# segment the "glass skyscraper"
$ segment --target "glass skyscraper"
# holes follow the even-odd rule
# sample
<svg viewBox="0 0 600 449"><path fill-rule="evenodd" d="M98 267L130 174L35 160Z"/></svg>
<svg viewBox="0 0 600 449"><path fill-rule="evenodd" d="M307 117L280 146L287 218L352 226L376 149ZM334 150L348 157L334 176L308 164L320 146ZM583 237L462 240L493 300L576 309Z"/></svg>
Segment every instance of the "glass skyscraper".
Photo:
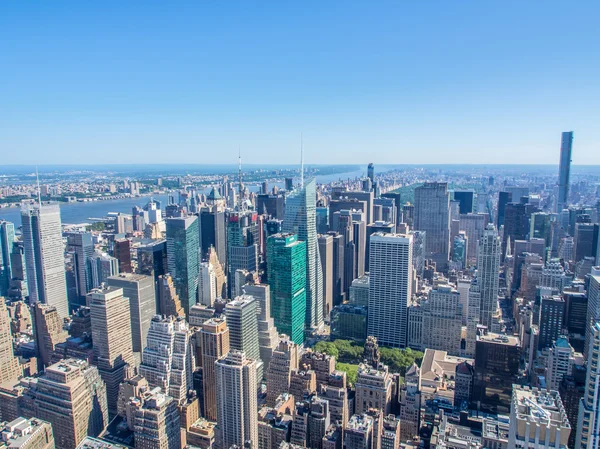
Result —
<svg viewBox="0 0 600 449"><path fill-rule="evenodd" d="M235 274L238 269L246 270L250 272L256 271L258 267L258 252L259 236L258 213L250 211L235 211L230 214L227 221L227 252L229 293L231 298L233 292L240 291L235 285Z"/></svg>
<svg viewBox="0 0 600 449"><path fill-rule="evenodd" d="M27 207L21 210L23 240L30 300L31 304L40 303L55 306L60 316L64 318L69 316L64 257L64 246L62 238L62 230L59 204L50 204L42 206Z"/></svg>
<svg viewBox="0 0 600 449"><path fill-rule="evenodd" d="M570 170L572 151L573 132L562 132L561 142L558 189L558 197L556 205L556 212L559 213L568 206L569 185L570 179Z"/></svg>
<svg viewBox="0 0 600 449"><path fill-rule="evenodd" d="M306 297L306 243L298 240L295 234L275 234L267 239L267 256L269 263L268 278L271 294L271 313L278 331L289 336L297 344L302 344L304 340L304 333L307 304Z"/></svg>
<svg viewBox="0 0 600 449"><path fill-rule="evenodd" d="M8 292L10 281L12 277L11 260L11 254L13 250L14 242L14 224L7 221L0 221L0 296L8 296Z"/></svg>
<svg viewBox="0 0 600 449"><path fill-rule="evenodd" d="M283 231L287 233L292 233L297 235L298 240L306 242L306 272L305 277L306 281L306 327L312 329L317 328L323 324L323 276L317 238L316 225L316 187L315 180L313 179L304 184L304 186L299 186L287 196Z"/></svg>
<svg viewBox="0 0 600 449"><path fill-rule="evenodd" d="M187 316L191 307L196 304L197 298L198 282L200 255L198 221L196 216L168 218L166 227L168 268L173 280L182 305Z"/></svg>

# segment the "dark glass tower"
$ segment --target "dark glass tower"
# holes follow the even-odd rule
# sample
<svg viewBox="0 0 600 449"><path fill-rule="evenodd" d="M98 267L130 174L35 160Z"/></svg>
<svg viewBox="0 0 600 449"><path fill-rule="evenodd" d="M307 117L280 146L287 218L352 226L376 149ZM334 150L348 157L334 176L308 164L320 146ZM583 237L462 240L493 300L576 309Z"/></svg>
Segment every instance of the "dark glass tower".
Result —
<svg viewBox="0 0 600 449"><path fill-rule="evenodd" d="M562 132L559 170L558 193L556 208L556 212L559 212L568 206L569 185L570 179L570 170L572 151L573 132Z"/></svg>

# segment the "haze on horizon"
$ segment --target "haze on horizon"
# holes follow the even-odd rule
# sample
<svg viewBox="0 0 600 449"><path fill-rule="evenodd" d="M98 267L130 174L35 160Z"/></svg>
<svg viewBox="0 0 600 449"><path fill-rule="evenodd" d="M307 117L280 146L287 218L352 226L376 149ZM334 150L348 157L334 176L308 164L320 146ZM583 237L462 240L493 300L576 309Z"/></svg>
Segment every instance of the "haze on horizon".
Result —
<svg viewBox="0 0 600 449"><path fill-rule="evenodd" d="M600 36L597 31L600 3L590 1L572 2L475 2L338 2L266 3L261 4L185 2L119 2L85 3L72 0L61 2L8 2L0 6L0 94L0 150L2 164L61 164L236 163L239 145L245 163L298 164L301 131L304 135L305 161L310 164L440 164L558 164L561 131L574 130L573 165L600 165L599 147L600 59L596 57Z"/></svg>

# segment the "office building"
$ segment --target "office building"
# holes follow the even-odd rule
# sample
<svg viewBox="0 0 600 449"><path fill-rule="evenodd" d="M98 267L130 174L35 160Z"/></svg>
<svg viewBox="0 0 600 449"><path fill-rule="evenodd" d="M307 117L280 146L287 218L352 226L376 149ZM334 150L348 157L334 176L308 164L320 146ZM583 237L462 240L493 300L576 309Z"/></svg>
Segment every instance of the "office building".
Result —
<svg viewBox="0 0 600 449"><path fill-rule="evenodd" d="M59 204L54 204L24 208L21 212L23 241L24 245L29 297L30 303L34 304L38 302L54 306L61 317L66 318L69 314L64 258L64 246L62 238L62 231Z"/></svg>
<svg viewBox="0 0 600 449"><path fill-rule="evenodd" d="M217 318L213 318L203 323L200 333L202 354L203 392L205 417L212 421L217 421L217 416L216 376L215 365L216 361L224 357L230 350L229 330L224 319Z"/></svg>
<svg viewBox="0 0 600 449"><path fill-rule="evenodd" d="M306 265L307 261L306 254L306 242L298 240L296 234L276 234L269 237L267 243L267 251L269 263L268 275L271 294L271 310L274 321L279 333L289 335L292 340L301 345L304 341L304 333L306 318L307 298L306 300L307 274Z"/></svg>
<svg viewBox="0 0 600 449"><path fill-rule="evenodd" d="M472 407L491 413L508 413L511 406L513 384L519 384L519 369L521 353L521 346L517 337L488 333L477 337L475 355L475 375L473 384Z"/></svg>
<svg viewBox="0 0 600 449"><path fill-rule="evenodd" d="M504 225L504 217L506 204L512 202L512 193L504 191L500 191L498 195L497 215L497 219L496 224L498 229Z"/></svg>
<svg viewBox="0 0 600 449"><path fill-rule="evenodd" d="M119 274L119 263L117 259L104 253L96 253L88 260L88 264L91 281L91 288L97 288L103 283L107 281L108 277Z"/></svg>
<svg viewBox="0 0 600 449"><path fill-rule="evenodd" d="M159 277L168 273L167 244L166 239L148 241L137 247L137 261L138 263L137 272L152 277L157 282Z"/></svg>
<svg viewBox="0 0 600 449"><path fill-rule="evenodd" d="M309 329L319 328L323 323L323 275L317 239L316 224L316 181L312 179L289 194L286 199L286 206L283 227L284 232L296 234L298 240L306 243L306 274L305 278L306 312L305 326Z"/></svg>
<svg viewBox="0 0 600 449"><path fill-rule="evenodd" d="M123 289L123 296L129 300L130 308L132 339L132 345L133 351L141 353L146 343L146 339L152 318L156 312L156 302L154 281L153 277L140 274L122 273L117 276L108 277L107 284L110 286Z"/></svg>
<svg viewBox="0 0 600 449"><path fill-rule="evenodd" d="M117 401L120 383L129 376L135 366L132 344L132 335L130 313L130 305L123 295L123 289L109 286L92 290L88 295L88 303L91 318L93 346L97 367L106 386L108 408L111 413L116 412Z"/></svg>
<svg viewBox="0 0 600 449"><path fill-rule="evenodd" d="M549 351L549 354L547 360L547 366L546 383L548 390L554 391L558 391L563 378L571 375L574 361L573 359L574 351L567 338L561 335L553 344Z"/></svg>
<svg viewBox="0 0 600 449"><path fill-rule="evenodd" d="M267 396L266 397L267 404L271 406L275 405L277 398L283 393L289 392L290 386L291 373L298 368L298 346L291 340L287 336L283 336L274 352L268 369L266 373Z"/></svg>
<svg viewBox="0 0 600 449"><path fill-rule="evenodd" d="M371 236L368 323L368 334L376 337L380 345L396 347L407 347L407 324L408 316L407 312L408 302L412 295L412 235L375 233Z"/></svg>
<svg viewBox="0 0 600 449"><path fill-rule="evenodd" d="M513 389L510 414L510 422L508 444L508 449L535 448L541 448L566 449L571 431L571 427L560 397L557 391L527 387L515 385Z"/></svg>
<svg viewBox="0 0 600 449"><path fill-rule="evenodd" d="M73 268L75 275L77 294L83 304L88 291L92 288L88 265L88 260L94 255L94 247L92 239L92 234L88 232L66 232L67 242L67 251L73 251Z"/></svg>
<svg viewBox="0 0 600 449"><path fill-rule="evenodd" d="M247 442L254 447L258 445L257 373L256 360L250 359L242 352L234 350L215 363L216 375L217 423L219 423L216 440L219 447L228 448L234 445L242 448Z"/></svg>
<svg viewBox="0 0 600 449"><path fill-rule="evenodd" d="M11 265L11 255L13 251L15 236L15 231L14 224L8 221L0 220L0 296L8 296L10 282L13 277Z"/></svg>
<svg viewBox="0 0 600 449"><path fill-rule="evenodd" d="M159 277L158 286L159 295L158 302L158 313L162 315L179 317L180 316L185 316L185 312L180 300L174 284L173 279L169 274Z"/></svg>
<svg viewBox="0 0 600 449"><path fill-rule="evenodd" d="M349 301L352 305L368 307L370 279L368 275L365 275L353 280L350 288Z"/></svg>
<svg viewBox="0 0 600 449"><path fill-rule="evenodd" d="M366 228L366 243L365 262L365 266L364 271L369 272L369 257L370 253L369 251L370 243L370 239L373 234L378 232L391 234L396 232L396 226L393 222L377 221L376 222L368 224Z"/></svg>
<svg viewBox="0 0 600 449"><path fill-rule="evenodd" d="M0 385L9 382L15 381L22 374L18 359L18 358L14 356L11 326L11 322L5 302L4 298L0 297L0 381Z"/></svg>
<svg viewBox="0 0 600 449"><path fill-rule="evenodd" d="M474 191L454 191L454 200L459 202L459 213L464 214L473 213L474 197Z"/></svg>
<svg viewBox="0 0 600 449"><path fill-rule="evenodd" d="M459 217L459 232L464 231L467 237L468 244L467 251L468 256L472 262L476 261L478 245L478 243L483 237L487 226L489 222L489 215L486 213L471 213L467 214L461 214Z"/></svg>
<svg viewBox="0 0 600 449"><path fill-rule="evenodd" d="M258 268L259 238L260 229L258 223L258 213L250 211L235 211L230 214L228 218L227 231L227 255L228 271L229 297L234 297L236 292L241 291L241 286L236 285L235 274L237 270L245 270L249 272L255 272Z"/></svg>
<svg viewBox="0 0 600 449"><path fill-rule="evenodd" d="M209 262L201 262L199 269L199 284L198 288L199 294L199 303L208 307L213 307L215 301L217 297L217 293L216 276L214 266Z"/></svg>
<svg viewBox="0 0 600 449"><path fill-rule="evenodd" d="M584 394L580 401L575 444L575 449L597 449L600 445L600 348L600 322L597 320L590 330L590 336L589 349L587 355L588 362Z"/></svg>
<svg viewBox="0 0 600 449"><path fill-rule="evenodd" d="M6 422L0 431L0 447L8 449L54 449L55 445L52 427L49 422L35 418L28 419L20 417L10 422Z"/></svg>
<svg viewBox="0 0 600 449"><path fill-rule="evenodd" d="M450 285L438 285L430 290L426 301L422 301L421 306L423 315L421 343L424 348L446 351L448 354L457 356L460 352L462 319L462 308L460 302L460 293Z"/></svg>
<svg viewBox="0 0 600 449"><path fill-rule="evenodd" d="M480 324L490 328L492 324L492 318L498 307L499 279L501 252L501 243L497 232L494 226L490 224L486 228L483 236L480 240L478 245L477 260L477 273L478 281L481 291Z"/></svg>
<svg viewBox="0 0 600 449"><path fill-rule="evenodd" d="M147 343L142 354L142 362L139 368L139 373L146 378L151 388L159 387L179 404L185 402L188 392L193 386L192 375L195 364L190 341L191 333L188 325L183 317L172 317L156 316L152 319L147 339Z"/></svg>
<svg viewBox="0 0 600 449"><path fill-rule="evenodd" d="M167 220L166 230L167 240L167 246L168 268L183 308L187 316L192 305L196 304L197 298L199 266L199 234L197 217L193 216L188 217L172 218Z"/></svg>
<svg viewBox="0 0 600 449"><path fill-rule="evenodd" d="M538 347L539 350L552 347L554 343L562 333L563 325L563 319L565 311L565 300L559 295L547 295L540 292L538 293L540 304L539 334ZM543 291L543 289L538 289L538 291Z"/></svg>
<svg viewBox="0 0 600 449"><path fill-rule="evenodd" d="M263 214L276 219L283 220L284 216L285 204L285 197L280 194L273 194L263 193L256 196L256 209L259 214Z"/></svg>
<svg viewBox="0 0 600 449"><path fill-rule="evenodd" d="M526 204L519 202L512 202L505 205L504 214L504 227L502 247L502 254L505 255L507 251L507 244L510 240L510 249L511 253L516 255L515 246L515 240L526 240L528 235L530 226L529 221L529 216Z"/></svg>
<svg viewBox="0 0 600 449"><path fill-rule="evenodd" d="M323 235L319 234L318 237L318 241L321 264L323 271L323 315L325 320L329 320L329 315L333 307L333 294L334 290L333 279L334 257L333 250L333 236L325 234Z"/></svg>
<svg viewBox="0 0 600 449"><path fill-rule="evenodd" d="M367 336L368 311L367 306L361 306L350 303L335 306L331 312L330 327L330 331L332 339L341 339L354 340L358 342L364 341Z"/></svg>
<svg viewBox="0 0 600 449"><path fill-rule="evenodd" d="M559 213L564 209L568 207L569 195L570 169L572 154L573 131L569 132L563 132L561 138L560 160L559 167L558 192L558 196L556 204L556 212Z"/></svg>
<svg viewBox="0 0 600 449"><path fill-rule="evenodd" d="M263 364L260 358L260 351L258 333L258 302L255 297L247 295L242 295L227 303L225 309L225 313L229 334L230 348L245 353L247 357L255 360L257 380L261 381L263 377Z"/></svg>
<svg viewBox="0 0 600 449"><path fill-rule="evenodd" d="M341 304L346 300L345 283L344 261L345 255L344 253L345 249L345 240L344 236L334 231L327 234L332 237L333 241L333 306Z"/></svg>
<svg viewBox="0 0 600 449"><path fill-rule="evenodd" d="M199 215L199 221L201 257L203 260L207 260L210 248L214 248L221 264L226 267L227 255L226 224L225 212L223 206L216 204L221 198L219 194L213 189L207 198L207 202L215 201L215 205L211 205L201 208Z"/></svg>
<svg viewBox="0 0 600 449"><path fill-rule="evenodd" d="M585 337L584 356L588 356L590 345L593 335L593 330L597 322L600 321L600 267L592 267L589 279L588 298L587 305L586 324Z"/></svg>
<svg viewBox="0 0 600 449"><path fill-rule="evenodd" d="M247 285L243 288L245 294L255 298L257 302L258 316L258 337L260 354L260 358L263 363L263 370L266 375L272 356L273 352L277 346L279 341L279 335L271 314L271 303L270 286L267 284L257 284L253 285Z"/></svg>
<svg viewBox="0 0 600 449"><path fill-rule="evenodd" d="M118 260L119 268L119 272L132 272L131 253L131 240L124 238L119 239L115 239L113 246L113 256Z"/></svg>
<svg viewBox="0 0 600 449"><path fill-rule="evenodd" d="M420 231L424 231L428 234L425 243L425 255L427 259L431 259L435 261L438 269L444 270L448 262L450 251L450 201L447 183L431 182L427 182L422 186L415 188L415 206L414 229Z"/></svg>
<svg viewBox="0 0 600 449"><path fill-rule="evenodd" d="M39 368L47 367L52 364L54 360L54 352L57 344L65 342L68 336L67 332L63 328L64 321L55 306L38 303L34 306L34 330L39 359Z"/></svg>
<svg viewBox="0 0 600 449"><path fill-rule="evenodd" d="M143 399L143 403L138 400L134 405L133 410L135 447L142 449L181 449L181 441L180 418L177 402L173 398L162 392L153 390Z"/></svg>
<svg viewBox="0 0 600 449"><path fill-rule="evenodd" d="M33 393L36 418L51 422L57 449L75 449L87 436L98 437L107 427L109 418L107 406L106 389L97 368L81 360L67 359L48 367L42 376L37 379L37 385Z"/></svg>
<svg viewBox="0 0 600 449"><path fill-rule="evenodd" d="M387 366L380 364L377 368L364 364L359 364L356 383L355 410L356 414L366 413L373 408L380 410L386 415L391 412L392 396L392 376L389 374Z"/></svg>

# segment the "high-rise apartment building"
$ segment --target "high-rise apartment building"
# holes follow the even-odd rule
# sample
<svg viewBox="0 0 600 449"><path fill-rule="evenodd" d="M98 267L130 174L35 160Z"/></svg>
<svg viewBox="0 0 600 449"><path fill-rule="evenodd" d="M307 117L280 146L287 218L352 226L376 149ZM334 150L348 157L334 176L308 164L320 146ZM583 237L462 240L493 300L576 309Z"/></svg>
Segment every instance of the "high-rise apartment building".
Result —
<svg viewBox="0 0 600 449"><path fill-rule="evenodd" d="M597 449L600 445L600 321L596 321L590 330L590 335L587 370L584 394L580 401L575 444L575 449Z"/></svg>
<svg viewBox="0 0 600 449"><path fill-rule="evenodd" d="M128 299L130 304L130 310L132 337L132 347L134 352L141 352L145 346L148 332L152 318L156 312L156 298L155 293L154 278L146 275L129 273L122 273L117 276L109 277L106 283L110 286L123 289L123 296Z"/></svg>
<svg viewBox="0 0 600 449"><path fill-rule="evenodd" d="M283 225L284 232L296 234L298 239L306 243L306 267L305 286L306 302L306 316L305 323L307 328L312 329L320 327L323 323L323 276L316 229L316 187L315 180L313 179L298 187L287 196L285 214Z"/></svg>
<svg viewBox="0 0 600 449"><path fill-rule="evenodd" d="M396 347L407 347L408 302L412 295L412 235L375 233L371 236L368 322L368 334L376 337L380 345Z"/></svg>
<svg viewBox="0 0 600 449"><path fill-rule="evenodd" d="M572 374L573 358L574 351L567 338L561 335L554 343L550 349L547 361L547 368L546 383L548 390L558 391L563 378Z"/></svg>
<svg viewBox="0 0 600 449"><path fill-rule="evenodd" d="M17 379L21 374L21 370L18 359L14 355L11 328L11 322L5 302L4 298L0 297L0 380L0 384L17 380Z"/></svg>
<svg viewBox="0 0 600 449"><path fill-rule="evenodd" d="M257 374L256 369L256 360L250 359L242 352L233 350L225 357L216 362L216 384L217 418L218 426L216 439L219 447L228 448L234 445L242 448L248 441L253 447L258 446Z"/></svg>
<svg viewBox="0 0 600 449"><path fill-rule="evenodd" d="M226 319L229 332L230 348L245 353L247 357L255 360L258 381L262 380L263 372L263 364L260 358L260 352L258 334L258 304L257 299L252 296L246 295L242 295L227 303L225 310Z"/></svg>
<svg viewBox="0 0 600 449"><path fill-rule="evenodd" d="M217 421L216 370L215 363L226 355L230 349L229 330L224 319L217 318L213 318L203 323L200 333L202 353L203 383L204 409L206 418L212 421Z"/></svg>
<svg viewBox="0 0 600 449"><path fill-rule="evenodd" d="M34 406L36 417L51 423L54 434L56 449L76 449L81 441L88 436L96 437L102 433L108 424L109 419L107 406L106 389L96 367L89 365L84 361L76 359L67 359L48 367L42 376L38 378L36 389L32 391L34 399Z"/></svg>
<svg viewBox="0 0 600 449"><path fill-rule="evenodd" d="M21 212L23 241L25 250L25 256L30 302L34 304L38 302L54 306L61 317L66 318L69 314L65 273L64 250L60 213L60 209L58 204L23 208Z"/></svg>
<svg viewBox="0 0 600 449"><path fill-rule="evenodd" d="M187 316L192 305L196 304L197 298L199 266L200 261L199 254L199 239L198 222L197 217L194 216L169 218L166 227L168 268L173 281L182 306Z"/></svg>
<svg viewBox="0 0 600 449"><path fill-rule="evenodd" d="M501 242L497 232L494 226L490 224L485 229L483 237L479 240L477 258L477 266L478 270L477 274L481 295L480 318L480 324L491 327L492 321L492 317L495 313L498 307L499 280L499 276L501 253Z"/></svg>
<svg viewBox="0 0 600 449"><path fill-rule="evenodd" d="M92 290L88 296L88 305L90 309L94 355L99 372L106 385L106 390L108 407L111 412L116 412L119 387L120 383L127 378L135 366L132 344L132 336L130 316L130 305L123 295L123 289L109 286Z"/></svg>
<svg viewBox="0 0 600 449"><path fill-rule="evenodd" d="M415 188L415 206L414 229L420 231L425 231L427 236L425 243L426 258L432 259L436 262L438 269L444 269L448 262L450 250L450 199L447 183L433 182L427 182L422 186Z"/></svg>
<svg viewBox="0 0 600 449"><path fill-rule="evenodd" d="M573 131L569 132L563 132L561 138L560 160L559 167L558 192L558 196L556 204L556 212L559 213L568 206L569 187L570 179L570 169L572 154Z"/></svg>
<svg viewBox="0 0 600 449"><path fill-rule="evenodd" d="M267 251L269 263L268 275L271 294L271 310L274 321L279 333L283 333L289 336L296 343L301 345L304 341L304 331L305 327L307 302L306 297L306 242L298 240L296 234L276 234L269 237L267 243Z"/></svg>

